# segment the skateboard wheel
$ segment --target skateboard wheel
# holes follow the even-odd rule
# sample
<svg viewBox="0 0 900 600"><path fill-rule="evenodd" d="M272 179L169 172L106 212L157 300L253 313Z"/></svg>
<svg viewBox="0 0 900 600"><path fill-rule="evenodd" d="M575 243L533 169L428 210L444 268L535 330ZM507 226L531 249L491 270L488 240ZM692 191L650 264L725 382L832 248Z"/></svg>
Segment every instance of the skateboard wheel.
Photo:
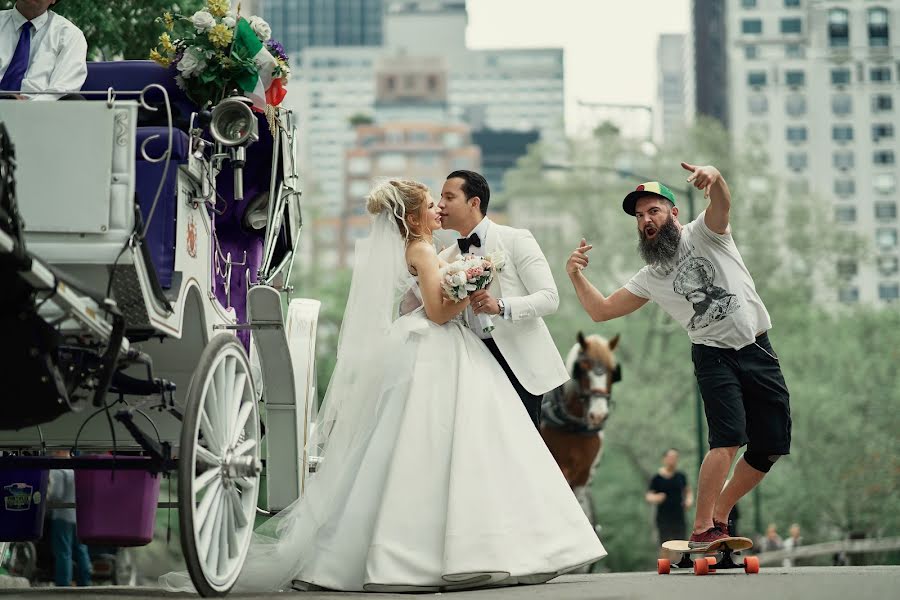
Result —
<svg viewBox="0 0 900 600"><path fill-rule="evenodd" d="M694 574L697 575L705 575L709 573L709 564L705 558L698 559L693 562Z"/></svg>
<svg viewBox="0 0 900 600"><path fill-rule="evenodd" d="M757 556L746 556L744 559L744 567L745 573L750 574L755 574L759 573L760 566L759 564L759 560Z"/></svg>
<svg viewBox="0 0 900 600"><path fill-rule="evenodd" d="M657 564L657 571L659 575L669 574L671 569L670 559L658 559Z"/></svg>
<svg viewBox="0 0 900 600"><path fill-rule="evenodd" d="M715 572L715 568L714 568L717 562L717 557L715 556L707 556L706 559L709 568L709 572Z"/></svg>

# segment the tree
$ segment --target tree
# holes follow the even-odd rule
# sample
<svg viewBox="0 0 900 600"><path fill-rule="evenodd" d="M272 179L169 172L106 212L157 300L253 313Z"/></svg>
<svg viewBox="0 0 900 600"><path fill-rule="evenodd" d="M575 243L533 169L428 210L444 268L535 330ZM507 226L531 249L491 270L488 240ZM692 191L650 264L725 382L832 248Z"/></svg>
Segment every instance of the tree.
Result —
<svg viewBox="0 0 900 600"><path fill-rule="evenodd" d="M615 570L645 569L654 563L655 541L650 510L642 495L665 447L681 448L683 467L695 487L697 462L694 417L694 380L687 334L653 303L630 316L609 323L593 324L582 309L564 271L565 260L582 236L594 244L588 276L600 290L609 293L624 284L642 265L637 253L635 222L621 211L621 198L642 180L630 172L665 182L676 191L683 223L689 221L687 197L677 190L687 185L679 161L718 165L729 183L733 194L732 227L739 248L774 322L772 335L791 394L794 433L792 455L781 460L760 488L762 520L784 524L799 520L809 542L844 536L855 529L870 535L897 535L899 520L889 500L900 490L900 463L895 432L900 429L896 408L900 398L897 364L900 333L897 310L841 309L817 301L832 296L838 278L833 266L837 256L862 256L866 247L853 237L838 232L829 221L829 205L809 194L785 194L783 182L772 176L762 144L749 136L738 156L731 156L731 140L718 123L702 120L651 158L641 152L639 142L622 139L614 129L601 127L590 137L568 141L564 149L534 145L505 179L510 224L531 228L551 264L560 293L560 310L546 321L563 356L574 342L577 330L622 336L618 352L624 379L615 387L604 456L594 481L594 496L602 539L610 553L600 567ZM752 497L742 500L742 532L752 533ZM702 194L695 191L696 212L706 207ZM547 169L548 162L572 165L571 169Z"/></svg>
<svg viewBox="0 0 900 600"><path fill-rule="evenodd" d="M158 36L164 31L163 26L154 20L167 12L175 12L189 15L205 5L205 0L118 0L114 2L91 0L59 0L58 5L50 8L70 20L82 30L88 43L88 56L89 60L147 59L150 49L157 45ZM10 8L15 4L15 0L0 0L0 9Z"/></svg>

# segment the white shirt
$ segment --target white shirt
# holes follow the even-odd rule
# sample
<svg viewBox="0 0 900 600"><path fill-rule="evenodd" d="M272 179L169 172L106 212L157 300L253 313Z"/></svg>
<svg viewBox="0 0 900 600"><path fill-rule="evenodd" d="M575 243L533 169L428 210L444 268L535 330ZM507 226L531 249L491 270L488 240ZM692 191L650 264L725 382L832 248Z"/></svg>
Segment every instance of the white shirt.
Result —
<svg viewBox="0 0 900 600"><path fill-rule="evenodd" d="M468 253L478 256L485 256L485 242L486 236L489 226L489 219L485 216L473 230L468 235L477 234L481 242L481 246L470 246ZM492 337L491 333L484 333L479 326L475 326L475 314L470 304L465 311L465 318L466 322L469 326L480 338L485 339ZM509 307L504 304L504 311L503 315L490 315L495 318L500 317L505 319L509 319Z"/></svg>
<svg viewBox="0 0 900 600"><path fill-rule="evenodd" d="M757 335L771 328L770 317L755 288L754 282L737 249L729 227L724 234L715 233L705 223L705 210L695 220L683 227L676 260L670 265L649 265L642 268L624 287L632 293L655 302L686 329L692 342L714 347L738 349L755 342Z"/></svg>
<svg viewBox="0 0 900 600"><path fill-rule="evenodd" d="M22 82L21 93L32 100L56 100L60 96L49 94L29 95L29 92L54 91L67 92L78 92L86 79L87 71L86 63L87 43L81 30L65 18L51 11L47 11L31 21L34 27L31 36L29 65ZM0 11L0 79L5 74L20 38L22 26L28 21L16 8Z"/></svg>

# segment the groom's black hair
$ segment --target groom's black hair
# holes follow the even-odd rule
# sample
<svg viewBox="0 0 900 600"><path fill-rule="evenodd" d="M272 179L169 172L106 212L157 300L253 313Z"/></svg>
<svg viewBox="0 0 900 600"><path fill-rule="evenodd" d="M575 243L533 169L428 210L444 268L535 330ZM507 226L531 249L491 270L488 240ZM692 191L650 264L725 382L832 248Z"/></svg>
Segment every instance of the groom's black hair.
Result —
<svg viewBox="0 0 900 600"><path fill-rule="evenodd" d="M467 199L471 198L476 196L480 198L480 210L482 215L486 215L487 210L490 198L490 188L485 178L480 174L476 172L468 170L455 170L447 176L448 180L454 178L462 178L464 182L461 187Z"/></svg>

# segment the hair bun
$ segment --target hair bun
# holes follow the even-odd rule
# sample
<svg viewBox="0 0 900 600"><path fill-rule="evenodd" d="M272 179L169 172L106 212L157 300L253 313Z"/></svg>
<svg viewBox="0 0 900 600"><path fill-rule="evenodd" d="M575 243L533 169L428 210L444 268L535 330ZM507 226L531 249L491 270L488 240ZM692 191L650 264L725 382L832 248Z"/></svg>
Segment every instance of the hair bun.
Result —
<svg viewBox="0 0 900 600"><path fill-rule="evenodd" d="M392 180L385 180L372 189L366 200L366 209L370 214L377 215L385 211L394 212L394 207L403 200L399 196L399 191Z"/></svg>

